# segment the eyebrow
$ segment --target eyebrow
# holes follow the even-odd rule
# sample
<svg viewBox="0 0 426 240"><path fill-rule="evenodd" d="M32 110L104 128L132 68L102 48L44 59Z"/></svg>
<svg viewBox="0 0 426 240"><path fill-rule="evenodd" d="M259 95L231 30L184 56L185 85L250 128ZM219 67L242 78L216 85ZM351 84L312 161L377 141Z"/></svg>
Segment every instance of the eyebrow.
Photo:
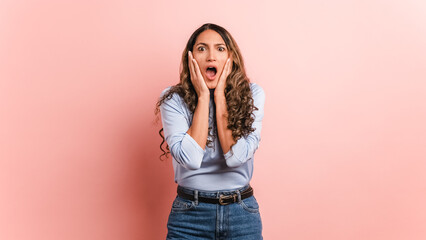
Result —
<svg viewBox="0 0 426 240"><path fill-rule="evenodd" d="M198 43L194 46L203 45L208 46L208 44L201 42L199 43ZM216 46L220 46L221 45L226 46L225 43L217 43L213 45Z"/></svg>

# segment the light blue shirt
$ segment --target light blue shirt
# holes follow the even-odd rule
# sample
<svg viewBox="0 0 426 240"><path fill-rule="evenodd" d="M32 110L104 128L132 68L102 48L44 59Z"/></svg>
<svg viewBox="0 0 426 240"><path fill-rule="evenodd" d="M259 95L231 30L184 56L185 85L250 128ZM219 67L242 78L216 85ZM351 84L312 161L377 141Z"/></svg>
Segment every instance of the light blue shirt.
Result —
<svg viewBox="0 0 426 240"><path fill-rule="evenodd" d="M263 89L257 84L251 83L250 86L253 96L254 104L258 109L253 112L255 116L255 120L252 125L255 130L246 137L242 137L232 146L231 150L224 154L221 147L217 134L212 140L211 147L206 146L204 151L190 135L186 133L192 124L193 115L181 97L175 93L171 99L165 101L160 107L163 128L165 138L171 153L175 177L175 182L179 185L187 188L208 191L231 190L240 188L248 184L252 178L254 154L258 147L260 142L261 124L264 114L264 107L265 95ZM215 107L213 94L211 94L209 106L209 126L213 128L214 126ZM163 94L170 88L166 88L162 93Z"/></svg>

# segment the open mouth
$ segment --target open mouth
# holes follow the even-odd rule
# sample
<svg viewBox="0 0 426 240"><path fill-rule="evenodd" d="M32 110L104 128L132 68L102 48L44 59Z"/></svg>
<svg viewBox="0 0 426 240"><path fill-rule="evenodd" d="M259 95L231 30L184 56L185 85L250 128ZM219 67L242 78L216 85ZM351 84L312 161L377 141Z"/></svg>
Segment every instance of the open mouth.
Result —
<svg viewBox="0 0 426 240"><path fill-rule="evenodd" d="M206 71L206 77L210 80L214 80L217 72L217 69L214 67L208 67Z"/></svg>

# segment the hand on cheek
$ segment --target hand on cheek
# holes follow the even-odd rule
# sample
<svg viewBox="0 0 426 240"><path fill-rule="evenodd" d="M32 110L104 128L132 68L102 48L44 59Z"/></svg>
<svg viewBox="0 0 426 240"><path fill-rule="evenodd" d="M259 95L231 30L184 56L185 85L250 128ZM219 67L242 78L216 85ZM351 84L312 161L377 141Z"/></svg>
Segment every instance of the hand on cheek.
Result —
<svg viewBox="0 0 426 240"><path fill-rule="evenodd" d="M191 81L193 85L198 96L199 97L205 96L209 96L209 90L205 82L197 62L193 57L192 53L190 50L188 53L188 64L190 72L190 75Z"/></svg>
<svg viewBox="0 0 426 240"><path fill-rule="evenodd" d="M228 58L223 69L218 81L218 83L215 90L215 96L220 94L224 94L224 89L225 91L227 77L228 77L232 69L232 63L233 63L231 58Z"/></svg>

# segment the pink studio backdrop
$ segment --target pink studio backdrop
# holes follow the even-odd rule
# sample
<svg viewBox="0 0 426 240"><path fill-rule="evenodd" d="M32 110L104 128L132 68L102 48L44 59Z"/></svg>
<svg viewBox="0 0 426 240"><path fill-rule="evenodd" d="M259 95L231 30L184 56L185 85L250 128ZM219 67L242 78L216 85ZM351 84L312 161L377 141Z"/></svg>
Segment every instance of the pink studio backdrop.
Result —
<svg viewBox="0 0 426 240"><path fill-rule="evenodd" d="M159 161L160 124L155 124L154 107L159 94L165 87L177 83L181 52L191 33L203 23L212 22L223 26L231 32L239 44L246 62L249 77L264 88L267 98L261 145L256 154L253 184L261 209L265 239L318 240L420 240L426 238L426 3L420 0L396 1L375 0L365 1L259 1L124 1L1 1L0 9L0 240L110 240L165 239L168 214L176 191L171 161Z"/></svg>

